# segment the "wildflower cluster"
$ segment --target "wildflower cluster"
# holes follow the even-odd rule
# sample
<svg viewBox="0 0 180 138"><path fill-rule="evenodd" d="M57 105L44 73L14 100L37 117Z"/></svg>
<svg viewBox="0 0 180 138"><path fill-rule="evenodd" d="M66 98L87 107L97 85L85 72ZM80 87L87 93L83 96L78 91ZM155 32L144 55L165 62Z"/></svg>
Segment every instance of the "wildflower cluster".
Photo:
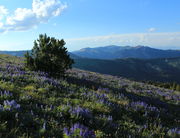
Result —
<svg viewBox="0 0 180 138"><path fill-rule="evenodd" d="M23 60L18 58L11 60L15 63L1 61L0 72L0 133L1 137L62 137L69 138L73 137L92 138L99 138L140 137L179 137L180 133L179 125L180 119L179 105L180 97L179 92L157 87L143 83L131 81L120 77L116 77L74 69L67 71L68 75L66 79L55 79L51 77L46 73L29 71L24 68Z"/></svg>

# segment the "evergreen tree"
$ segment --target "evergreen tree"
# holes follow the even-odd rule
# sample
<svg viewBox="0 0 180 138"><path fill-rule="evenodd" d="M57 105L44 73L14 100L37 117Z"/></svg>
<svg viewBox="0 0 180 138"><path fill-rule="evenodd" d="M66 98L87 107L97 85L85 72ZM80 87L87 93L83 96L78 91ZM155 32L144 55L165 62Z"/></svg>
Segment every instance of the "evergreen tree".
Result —
<svg viewBox="0 0 180 138"><path fill-rule="evenodd" d="M48 37L45 33L45 35L40 34L42 35L39 35L39 39L35 40L34 42L34 46L30 54L28 51L25 56L26 62L26 67L30 69L31 70L38 71L42 71L48 73L49 73L49 75L56 77L64 76L66 70L71 68L74 62L70 57L68 54L67 48L64 47L65 43L65 42L62 38L62 40L55 39L54 37Z"/></svg>

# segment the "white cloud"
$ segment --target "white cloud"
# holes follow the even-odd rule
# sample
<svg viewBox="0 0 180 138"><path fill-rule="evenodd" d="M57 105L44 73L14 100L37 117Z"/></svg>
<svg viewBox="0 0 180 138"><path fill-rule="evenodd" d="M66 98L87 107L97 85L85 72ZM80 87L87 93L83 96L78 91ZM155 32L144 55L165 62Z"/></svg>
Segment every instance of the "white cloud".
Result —
<svg viewBox="0 0 180 138"><path fill-rule="evenodd" d="M3 6L0 5L0 20L2 20L4 16L8 14L8 9L7 9Z"/></svg>
<svg viewBox="0 0 180 138"><path fill-rule="evenodd" d="M152 28L154 27L150 28L149 27L148 32L155 32L156 30L156 28Z"/></svg>
<svg viewBox="0 0 180 138"><path fill-rule="evenodd" d="M46 0L42 1L38 0L33 0L32 7L33 14L34 12L39 20L40 19L41 21L45 20L46 21L53 16L59 16L62 11L66 8L67 8L67 5L65 5L61 4L61 2L57 0Z"/></svg>
<svg viewBox="0 0 180 138"><path fill-rule="evenodd" d="M0 22L0 28L3 27L3 23Z"/></svg>
<svg viewBox="0 0 180 138"><path fill-rule="evenodd" d="M0 5L0 14L4 15L8 14L8 8L7 10L4 6Z"/></svg>
<svg viewBox="0 0 180 138"><path fill-rule="evenodd" d="M88 37L84 38L66 39L68 48L73 50L77 50L84 47L95 47L99 46L114 45L125 46L129 45L132 46L143 45L158 48L175 48L175 47L180 49L180 32L173 32L169 33L143 33L125 34L119 34L103 36Z"/></svg>
<svg viewBox="0 0 180 138"><path fill-rule="evenodd" d="M31 29L35 27L41 23L45 23L49 21L50 18L54 17L59 16L64 9L68 7L67 6L66 4L62 4L59 0L33 0L32 5L32 9L22 8L17 8L12 15L9 15L9 13L6 17L6 21L3 25L1 24L0 23L1 27L0 32L15 31L25 31ZM7 11L3 10L2 10L3 12L7 14ZM1 12L1 7L0 10Z"/></svg>

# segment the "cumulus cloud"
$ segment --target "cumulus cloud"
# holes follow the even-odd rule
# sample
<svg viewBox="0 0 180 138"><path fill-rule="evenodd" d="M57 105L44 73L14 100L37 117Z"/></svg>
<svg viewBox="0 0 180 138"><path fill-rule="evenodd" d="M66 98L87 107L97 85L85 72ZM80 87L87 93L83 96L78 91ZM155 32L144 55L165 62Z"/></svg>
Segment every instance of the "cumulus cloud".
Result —
<svg viewBox="0 0 180 138"><path fill-rule="evenodd" d="M33 28L37 26L41 23L45 23L49 21L50 18L58 16L62 13L63 10L67 8L67 6L66 4L62 4L59 0L33 0L31 9L23 8L17 8L12 15L7 14L7 11L4 7L0 8L0 14L2 9L2 13L6 14L6 19L5 23L0 22L0 32L15 31L25 31Z"/></svg>
<svg viewBox="0 0 180 138"><path fill-rule="evenodd" d="M76 50L85 47L94 47L98 46L115 45L125 46L129 45L132 46L142 45L149 46L157 48L176 48L180 49L180 32L173 32L169 33L169 32L167 33L143 33L125 34L118 34L103 36L87 37L83 38L67 39L66 40L67 44L71 49Z"/></svg>
<svg viewBox="0 0 180 138"><path fill-rule="evenodd" d="M3 6L0 5L0 20L2 20L4 16L8 14L8 9L7 9Z"/></svg>
<svg viewBox="0 0 180 138"><path fill-rule="evenodd" d="M7 10L4 6L0 5L0 14L4 15L8 14L8 8Z"/></svg>

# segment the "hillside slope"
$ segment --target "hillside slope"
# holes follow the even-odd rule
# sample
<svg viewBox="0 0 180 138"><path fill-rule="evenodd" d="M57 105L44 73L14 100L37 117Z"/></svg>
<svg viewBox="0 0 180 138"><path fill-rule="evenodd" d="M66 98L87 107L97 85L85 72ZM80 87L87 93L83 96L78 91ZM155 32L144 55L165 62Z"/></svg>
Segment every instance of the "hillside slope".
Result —
<svg viewBox="0 0 180 138"><path fill-rule="evenodd" d="M175 82L180 83L180 58L172 58L166 59L168 58L160 59L153 59L149 60L139 59L125 59L109 60L89 59L82 58L80 59L76 59L75 62L74 67L77 68L96 72L113 75L120 76L140 81L148 81L146 80L165 82Z"/></svg>
<svg viewBox="0 0 180 138"><path fill-rule="evenodd" d="M150 81L169 82L175 82L180 83L180 78L177 76L180 76L180 58L167 58L147 60L143 59L127 59L107 60L91 59L83 58L74 54L69 52L70 57L74 59L75 61L75 65L74 63L73 67L86 70L102 73L106 74L122 76L128 78L140 81ZM26 51L2 51L0 52L6 53L10 55L15 55L18 57L23 57ZM113 48L115 51L116 47L114 45L113 47L109 47L109 48L113 53Z"/></svg>
<svg viewBox="0 0 180 138"><path fill-rule="evenodd" d="M0 56L0 106L0 133L1 137L62 137L66 138L77 137L88 138L86 137L95 138L130 137L177 137L180 135L178 127L179 127L180 115L179 108L180 94L178 91L174 91L132 81L118 77L73 69L68 71L66 79L56 79L48 77L48 74L41 72L33 72L25 70L22 59L9 56Z"/></svg>
<svg viewBox="0 0 180 138"><path fill-rule="evenodd" d="M85 48L77 51L71 52L74 54L78 56L84 57L85 58L102 59L109 59L126 58L135 58L148 59L161 58L165 58L180 57L180 51L176 50L162 50L148 47L144 46L138 46L134 47L126 46L123 47L119 46L104 46L106 47L89 48Z"/></svg>

